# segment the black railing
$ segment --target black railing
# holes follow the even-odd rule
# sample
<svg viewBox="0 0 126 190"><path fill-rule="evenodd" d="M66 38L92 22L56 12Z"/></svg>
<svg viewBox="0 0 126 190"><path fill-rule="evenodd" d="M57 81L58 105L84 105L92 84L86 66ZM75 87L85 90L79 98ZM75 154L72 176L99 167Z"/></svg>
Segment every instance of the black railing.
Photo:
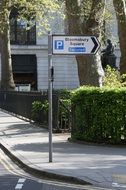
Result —
<svg viewBox="0 0 126 190"><path fill-rule="evenodd" d="M0 91L0 108L1 108L10 112L28 119L31 120L33 119L32 114L32 103L36 101L45 102L45 100L48 100L48 96L47 92L26 92L8 91ZM58 93L53 93L53 131L58 131L63 132L70 131L70 125L71 127L70 120L70 109L64 105L63 101L61 101L60 102ZM41 110L39 113L38 117L38 121L41 125L48 126L48 114Z"/></svg>
<svg viewBox="0 0 126 190"><path fill-rule="evenodd" d="M58 108L59 106L58 112L59 110L58 115L58 121L59 129L63 132L70 132L71 130L71 105L68 101L68 100L59 99L59 104ZM67 104L66 102L67 100Z"/></svg>

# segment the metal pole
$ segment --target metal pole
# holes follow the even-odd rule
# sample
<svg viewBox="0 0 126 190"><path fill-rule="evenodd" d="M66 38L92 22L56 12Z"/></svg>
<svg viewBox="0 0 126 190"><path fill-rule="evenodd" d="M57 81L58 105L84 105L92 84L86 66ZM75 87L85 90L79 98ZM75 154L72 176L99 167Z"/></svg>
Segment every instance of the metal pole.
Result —
<svg viewBox="0 0 126 190"><path fill-rule="evenodd" d="M52 78L51 74L52 64L52 35L50 31L48 34L48 93L49 109L48 121L49 133L49 162L52 162L52 151L53 153L52 148Z"/></svg>

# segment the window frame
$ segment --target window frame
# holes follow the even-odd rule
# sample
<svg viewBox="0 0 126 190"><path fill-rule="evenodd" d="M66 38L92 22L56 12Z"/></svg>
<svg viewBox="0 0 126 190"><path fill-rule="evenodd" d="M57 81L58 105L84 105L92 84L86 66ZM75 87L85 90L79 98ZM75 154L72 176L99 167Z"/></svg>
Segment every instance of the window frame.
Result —
<svg viewBox="0 0 126 190"><path fill-rule="evenodd" d="M10 43L13 45L36 45L36 23L35 21L35 25L33 25L28 31L25 27L24 31L26 36L26 39L23 40L23 36L22 35L22 40L19 40L18 37L18 32L19 28L18 27L19 24L18 21L19 23L18 18L18 13L17 9L12 9L10 16ZM14 39L11 39L11 35L13 34L14 35ZM13 23L11 23L11 19L14 19ZM32 37L31 39L32 34L34 37L34 38ZM13 26L13 31L12 29ZM28 27L28 24L27 25Z"/></svg>

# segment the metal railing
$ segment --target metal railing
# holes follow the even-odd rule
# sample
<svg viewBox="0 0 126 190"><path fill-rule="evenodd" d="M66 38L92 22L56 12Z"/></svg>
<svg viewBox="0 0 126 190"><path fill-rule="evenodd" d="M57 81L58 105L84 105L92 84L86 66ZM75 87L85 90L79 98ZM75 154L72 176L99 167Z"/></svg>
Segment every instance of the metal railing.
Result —
<svg viewBox="0 0 126 190"><path fill-rule="evenodd" d="M59 109L58 108L59 112L58 119L59 117L58 121L59 129L63 132L70 132L71 130L71 106L70 104L66 104L65 101L66 100L61 100L63 99L59 100L59 107L58 105Z"/></svg>
<svg viewBox="0 0 126 190"><path fill-rule="evenodd" d="M10 112L28 119L31 121L33 119L32 116L32 103L36 101L45 102L43 101L48 100L48 96L47 92L26 92L8 91L0 91L0 108L1 108ZM65 105L64 106L64 102L59 100L59 96L58 93L53 93L53 131L62 132L69 132L71 127L70 110L70 108ZM41 110L39 113L38 117L38 121L40 125L48 126L48 114Z"/></svg>

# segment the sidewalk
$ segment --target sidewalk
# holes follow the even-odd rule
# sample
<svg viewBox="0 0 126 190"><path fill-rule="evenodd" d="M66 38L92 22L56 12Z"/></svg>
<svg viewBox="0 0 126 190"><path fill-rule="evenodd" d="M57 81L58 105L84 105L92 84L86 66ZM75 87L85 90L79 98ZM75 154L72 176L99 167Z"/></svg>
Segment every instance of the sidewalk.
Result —
<svg viewBox="0 0 126 190"><path fill-rule="evenodd" d="M49 164L48 141L48 133L46 129L42 129L27 122L2 111L0 111L0 138L1 148L4 149L9 156L11 155L16 161L20 162L20 165L30 172L35 172L43 176L62 179L67 180L75 180L81 183L86 181L90 183L94 186L115 189L126 189L126 147L117 147L95 146L73 143L68 142L67 140L70 135L68 134L53 134L53 162Z"/></svg>

